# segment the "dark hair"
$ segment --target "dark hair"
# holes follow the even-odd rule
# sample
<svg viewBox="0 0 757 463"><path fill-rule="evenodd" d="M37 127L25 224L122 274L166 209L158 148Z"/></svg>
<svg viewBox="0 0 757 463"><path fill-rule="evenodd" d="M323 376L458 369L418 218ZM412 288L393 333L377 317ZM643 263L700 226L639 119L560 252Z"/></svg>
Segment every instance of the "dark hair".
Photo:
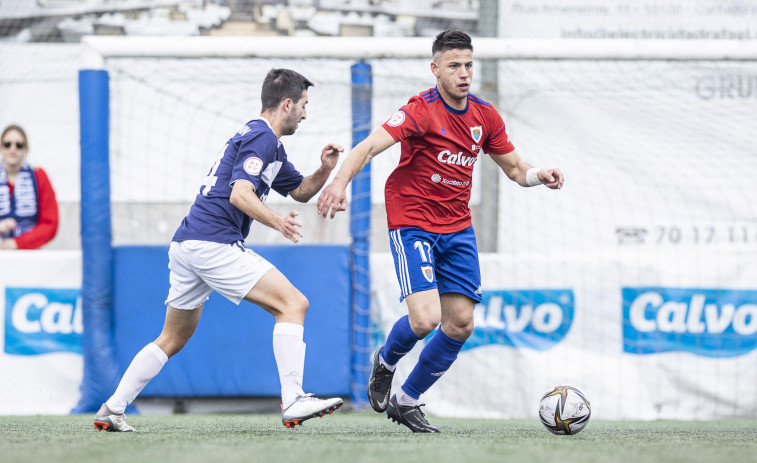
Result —
<svg viewBox="0 0 757 463"><path fill-rule="evenodd" d="M20 126L13 124L11 124L5 128L0 136L0 141L2 141L7 133L13 130L18 131L23 137L27 147L28 149L28 140L27 136L25 132Z"/></svg>
<svg viewBox="0 0 757 463"><path fill-rule="evenodd" d="M273 110L284 100L289 98L296 102L301 98L303 91L314 84L302 75L294 71L287 69L274 69L269 71L264 80L261 93L262 107L262 112L269 110Z"/></svg>
<svg viewBox="0 0 757 463"><path fill-rule="evenodd" d="M438 34L435 39L432 46L432 55L436 55L437 52L443 52L454 49L467 49L472 51L473 48L470 36L465 32L458 30L447 30Z"/></svg>

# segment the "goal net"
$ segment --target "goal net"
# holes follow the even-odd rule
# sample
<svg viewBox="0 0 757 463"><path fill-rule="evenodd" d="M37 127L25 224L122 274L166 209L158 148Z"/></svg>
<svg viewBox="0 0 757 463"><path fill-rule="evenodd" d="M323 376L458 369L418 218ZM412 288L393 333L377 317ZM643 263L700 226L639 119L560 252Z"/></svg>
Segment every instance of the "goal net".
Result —
<svg viewBox="0 0 757 463"><path fill-rule="evenodd" d="M561 168L567 178L563 191L519 187L501 174L494 184L483 181L496 167L486 156L475 164L472 204L479 240L494 244L481 254L483 300L475 312L476 329L453 367L424 398L431 413L451 416L534 417L541 394L559 383L571 383L586 392L600 418L709 418L757 415L757 219L754 105L757 100L757 50L741 42L522 41L474 38L476 68L473 92L498 108L519 154L532 165ZM429 69L430 39L241 39L195 38L178 41L95 38L84 42L110 78L110 167L113 244L166 244L186 212L220 147L239 127L259 114L261 81L271 67L293 68L316 83L309 93L308 116L294 136L283 139L293 163L306 175L318 167L320 148L330 141L350 148L353 128L351 66L362 59L372 67L371 129L382 123L410 97L434 85ZM363 328L372 336L368 352L380 346L395 320L406 312L392 268L383 209L383 184L400 157L397 145L371 163L370 322ZM319 219L313 203L304 205L272 195L266 204L282 213L297 208L304 222L304 243L352 243L347 214L332 222ZM256 224L247 241L252 244L283 244L275 232ZM423 342L399 364L395 388L406 378Z"/></svg>

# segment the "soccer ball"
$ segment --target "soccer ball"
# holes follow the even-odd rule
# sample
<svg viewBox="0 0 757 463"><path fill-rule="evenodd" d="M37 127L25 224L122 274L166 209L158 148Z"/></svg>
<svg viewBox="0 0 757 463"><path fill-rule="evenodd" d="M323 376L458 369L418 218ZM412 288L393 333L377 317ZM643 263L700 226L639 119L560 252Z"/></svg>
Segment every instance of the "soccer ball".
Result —
<svg viewBox="0 0 757 463"><path fill-rule="evenodd" d="M577 388L572 386L557 386L543 395L539 405L539 416L542 423L552 434L563 435L573 435L581 431L589 421L591 414L591 406L585 394Z"/></svg>

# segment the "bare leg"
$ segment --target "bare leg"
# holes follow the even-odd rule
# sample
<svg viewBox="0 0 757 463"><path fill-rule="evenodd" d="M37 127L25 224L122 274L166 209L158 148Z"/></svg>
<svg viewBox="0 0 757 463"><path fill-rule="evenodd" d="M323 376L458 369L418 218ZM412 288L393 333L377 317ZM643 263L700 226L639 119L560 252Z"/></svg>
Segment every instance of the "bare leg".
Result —
<svg viewBox="0 0 757 463"><path fill-rule="evenodd" d="M116 390L106 404L110 410L116 414L122 414L125 409L151 380L160 372L167 360L181 350L193 333L199 321L203 306L193 310L181 310L168 306L166 312L166 318L161 335L153 342L144 347L134 358L122 378Z"/></svg>

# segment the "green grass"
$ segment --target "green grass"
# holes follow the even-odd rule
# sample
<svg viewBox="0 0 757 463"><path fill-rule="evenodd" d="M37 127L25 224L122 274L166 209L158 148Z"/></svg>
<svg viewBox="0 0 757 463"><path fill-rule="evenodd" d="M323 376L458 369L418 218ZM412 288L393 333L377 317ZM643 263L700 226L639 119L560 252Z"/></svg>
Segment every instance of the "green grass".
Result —
<svg viewBox="0 0 757 463"><path fill-rule="evenodd" d="M311 420L293 430L282 427L279 415L211 415L129 416L127 421L137 429L137 433L117 433L95 432L89 415L53 416L0 416L0 459L2 463L25 462L47 463L124 462L192 463L197 462L275 462L279 463L312 462L346 463L361 462L399 463L410 462L454 463L515 462L629 462L638 463L661 462L722 462L733 463L757 461L757 420L621 422L592 420L584 431L574 436L553 436L536 420L481 420L429 417L431 422L443 431L437 435L417 435L373 412L340 412L331 416Z"/></svg>

